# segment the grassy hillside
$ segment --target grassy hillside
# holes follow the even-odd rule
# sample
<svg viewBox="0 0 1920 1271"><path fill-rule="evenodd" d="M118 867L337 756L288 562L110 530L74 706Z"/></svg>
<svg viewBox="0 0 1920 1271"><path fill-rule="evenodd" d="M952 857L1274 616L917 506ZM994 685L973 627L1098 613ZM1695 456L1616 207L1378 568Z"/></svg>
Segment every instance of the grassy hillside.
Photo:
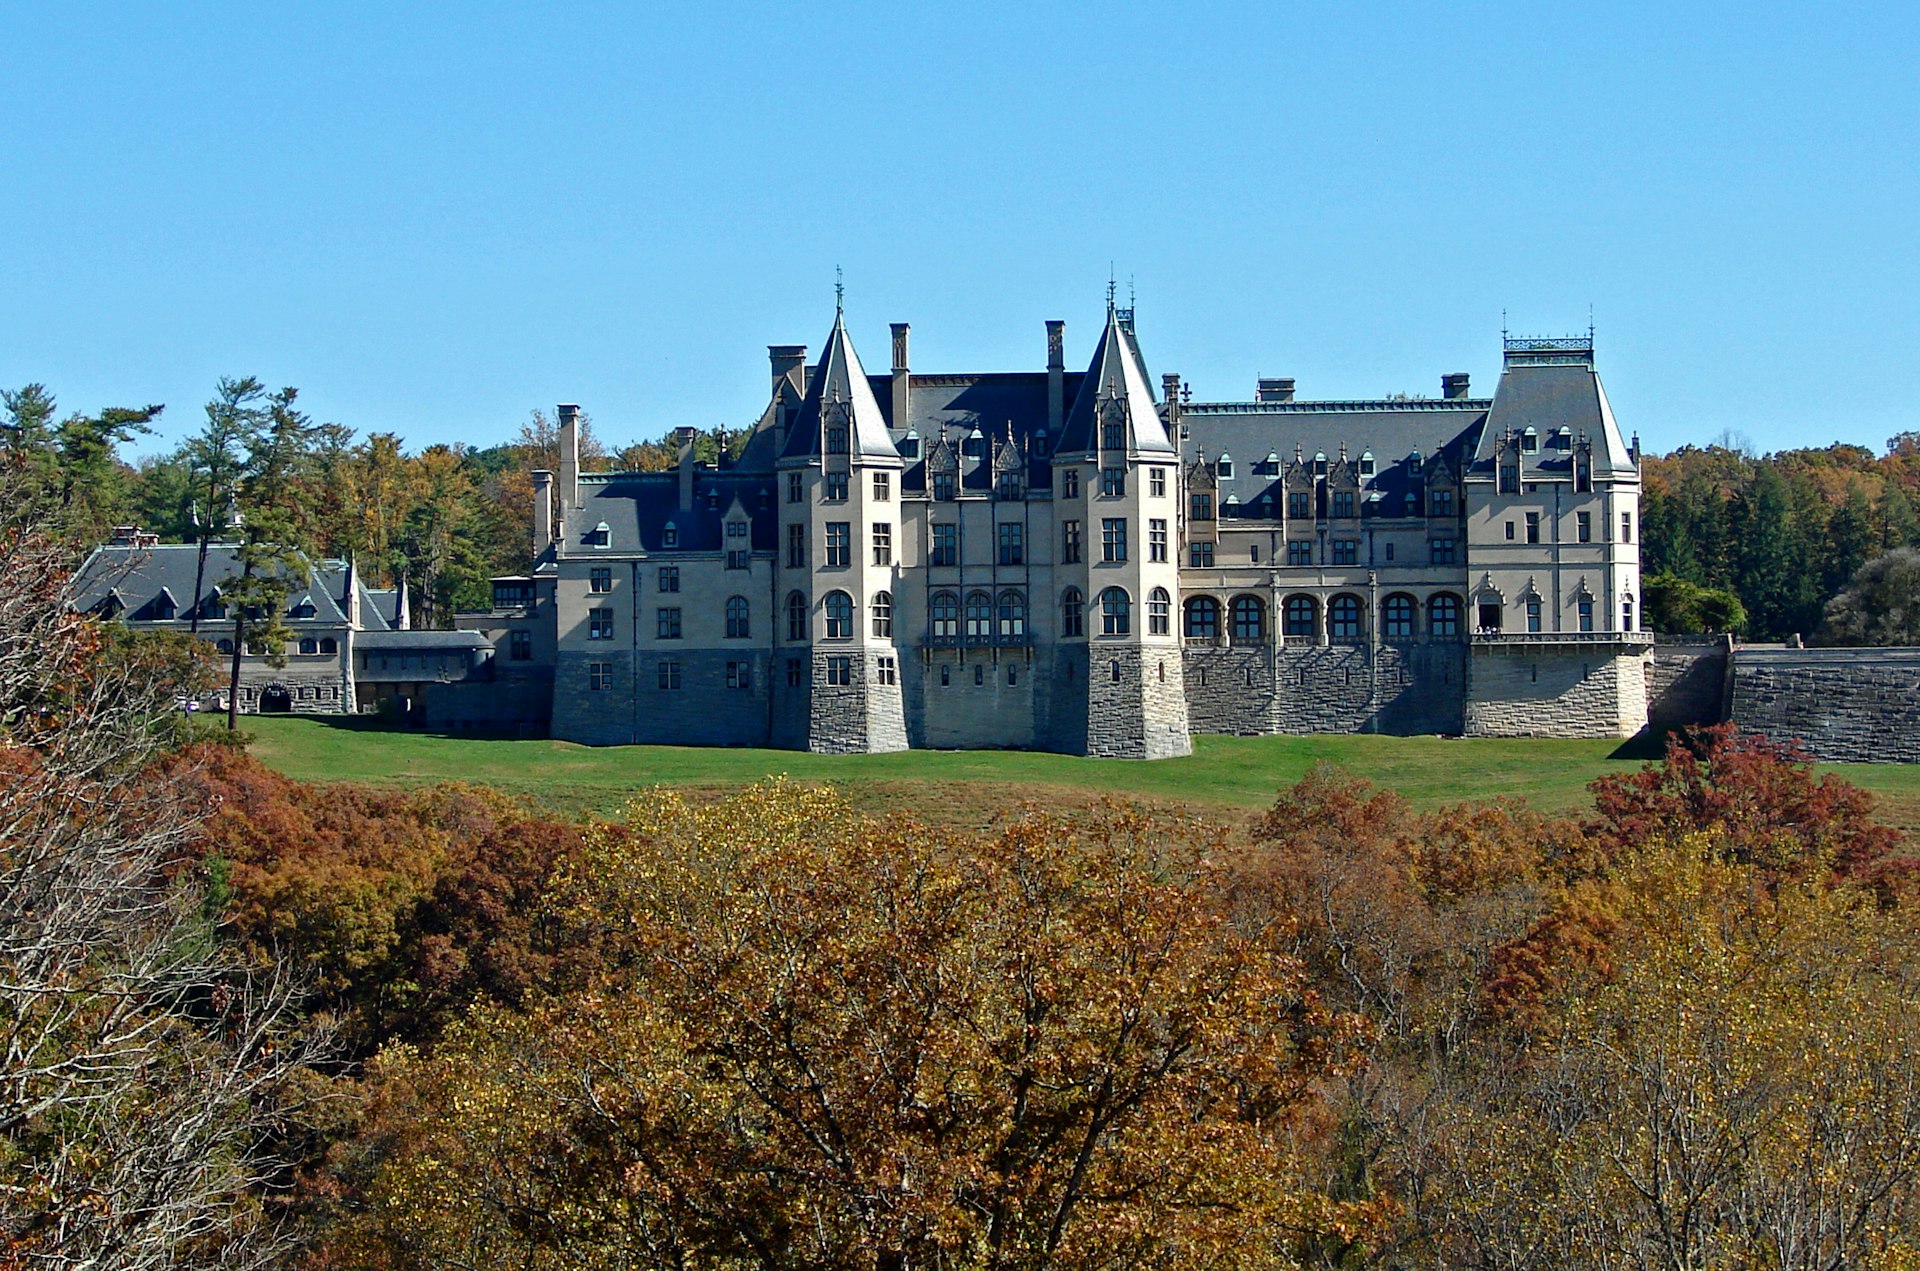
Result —
<svg viewBox="0 0 1920 1271"><path fill-rule="evenodd" d="M486 740L381 731L360 721L281 717L250 719L254 754L271 765L301 780L418 783L454 780L491 784L557 813L614 812L638 789L659 783L703 792L734 788L778 773L809 782L838 782L862 807L910 809L932 820L979 824L1011 801L1082 801L1108 793L1225 814L1262 809L1317 761L1325 760L1426 805L1471 798L1519 795L1544 811L1584 806L1586 784L1601 773L1631 771L1644 757L1616 742L1332 736L1300 737L1197 737L1192 758L1145 763L1022 752L912 752L892 755L836 757L772 750L640 746L595 748L544 740ZM1888 820L1920 829L1920 766L1830 765L1846 777L1882 795Z"/></svg>

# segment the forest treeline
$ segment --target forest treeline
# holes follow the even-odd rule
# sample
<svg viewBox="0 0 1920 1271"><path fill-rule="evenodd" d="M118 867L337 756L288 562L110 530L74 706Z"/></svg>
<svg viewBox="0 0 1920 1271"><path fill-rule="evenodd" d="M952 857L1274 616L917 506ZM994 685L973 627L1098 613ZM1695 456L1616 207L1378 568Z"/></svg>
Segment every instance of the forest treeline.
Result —
<svg viewBox="0 0 1920 1271"><path fill-rule="evenodd" d="M1266 816L1235 826L1127 804L1011 809L977 832L860 815L835 793L773 781L712 802L644 792L622 818L561 823L483 788L386 789L298 783L196 733L172 704L203 668L190 642L97 624L71 612L59 498L20 478L0 471L0 1268L735 1269L1432 1268L1920 1268L1920 872L1903 834L1876 819L1871 796L1768 743L1724 728L1676 739L1660 762L1596 782L1585 814L1551 819L1512 803L1468 802L1427 812L1324 768L1284 791Z"/></svg>
<svg viewBox="0 0 1920 1271"><path fill-rule="evenodd" d="M135 524L173 542L230 531L232 515L259 515L257 473L267 461L282 464L286 480L273 483L279 536L309 557L356 558L376 586L407 582L421 626L450 626L453 612L489 604L488 578L527 569L531 543L531 470L558 468L557 426L538 409L505 442L488 446L434 444L412 453L396 433L357 434L347 426L315 423L297 411L294 389L271 393L253 379L222 380L195 433L173 451L125 462L119 449L150 430L161 406L61 416L52 395L39 383L0 393L0 437L9 453L25 456L62 497L75 531L96 537L115 524ZM1643 460L1642 563L1648 622L1670 633L1736 632L1751 640L1777 640L1793 635L1836 643L1920 643L1920 556L1895 558L1852 587L1863 566L1920 545L1920 433L1902 433L1879 456L1855 444L1783 451L1756 458L1737 446L1689 447ZM608 448L582 415L581 456L586 470L663 471L676 457L668 439ZM698 435L695 454L710 461L745 444L746 431L713 428ZM296 426L273 430L274 403ZM1895 608L1913 615L1888 624L1884 616Z"/></svg>

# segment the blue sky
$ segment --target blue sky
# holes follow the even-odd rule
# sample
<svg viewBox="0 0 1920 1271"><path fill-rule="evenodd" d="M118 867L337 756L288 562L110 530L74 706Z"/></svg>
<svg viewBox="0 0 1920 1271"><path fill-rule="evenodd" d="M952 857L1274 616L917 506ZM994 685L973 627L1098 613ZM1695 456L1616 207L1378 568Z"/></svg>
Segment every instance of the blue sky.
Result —
<svg viewBox="0 0 1920 1271"><path fill-rule="evenodd" d="M195 427L220 374L298 385L316 417L421 443L504 441L532 407L578 400L610 441L657 436L674 426L750 423L765 400L767 343L820 343L831 324L835 266L845 268L849 327L871 370L885 368L888 321L912 321L916 370L1039 368L1045 319L1066 319L1070 362L1089 357L1111 263L1136 290L1139 331L1153 372L1181 371L1201 398L1246 398L1260 373L1296 376L1302 398L1436 392L1442 372L1464 370L1492 389L1503 311L1516 334L1598 328L1600 364L1619 418L1656 450L1735 431L1762 448L1884 439L1920 424L1920 254L1912 244L1920 198L1920 6L1727 4L899 5L77 5L8 6L0 22L10 73L0 80L0 385L45 381L68 409L166 402L162 446Z"/></svg>

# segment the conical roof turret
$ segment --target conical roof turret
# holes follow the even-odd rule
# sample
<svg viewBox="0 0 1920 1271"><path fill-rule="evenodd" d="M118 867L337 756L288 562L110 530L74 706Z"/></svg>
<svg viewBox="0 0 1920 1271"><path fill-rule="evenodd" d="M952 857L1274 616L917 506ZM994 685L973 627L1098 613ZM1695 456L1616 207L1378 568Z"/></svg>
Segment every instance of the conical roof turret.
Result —
<svg viewBox="0 0 1920 1271"><path fill-rule="evenodd" d="M850 453L858 457L899 459L899 453L891 438L881 409L844 325L844 313L837 308L834 324L796 419L789 432L783 457L806 457L821 454L824 429L828 422L843 422L848 429Z"/></svg>
<svg viewBox="0 0 1920 1271"><path fill-rule="evenodd" d="M1100 449L1099 423L1117 414L1126 421L1129 451L1168 454L1175 453L1159 414L1148 375L1133 336L1121 320L1120 312L1109 298L1105 328L1066 421L1055 454L1090 453Z"/></svg>

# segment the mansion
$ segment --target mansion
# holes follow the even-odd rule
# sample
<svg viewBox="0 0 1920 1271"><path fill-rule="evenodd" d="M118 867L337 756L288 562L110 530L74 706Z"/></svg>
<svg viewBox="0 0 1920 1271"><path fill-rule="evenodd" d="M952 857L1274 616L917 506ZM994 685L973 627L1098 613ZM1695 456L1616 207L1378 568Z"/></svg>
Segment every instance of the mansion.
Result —
<svg viewBox="0 0 1920 1271"><path fill-rule="evenodd" d="M559 406L560 471L536 473L531 569L496 582L490 611L458 615L456 633L407 632L403 607L335 572L315 574L312 659L321 676L291 709L368 709L428 664L440 670L402 684L409 719L447 730L542 731L576 742L770 746L825 752L1007 747L1146 759L1188 754L1193 732L1631 736L1647 724L1651 644L1638 610L1639 456L1615 423L1587 338L1505 340L1503 370L1492 397L1474 397L1466 375L1443 375L1436 398L1301 401L1291 379L1261 379L1251 401L1196 402L1177 374L1149 375L1130 312L1111 303L1084 370L1068 370L1064 323L1047 322L1043 371L966 373L912 370L908 325L893 324L887 373L867 373L839 312L817 359L802 345L771 346L768 404L736 456L712 466L694 459L694 429L678 430L679 465L664 473L580 472L577 407ZM187 548L148 547L166 569L87 567L82 600L156 618L159 590L127 579L182 575ZM257 667L250 706L295 689ZM107 576L140 595L109 602Z"/></svg>

